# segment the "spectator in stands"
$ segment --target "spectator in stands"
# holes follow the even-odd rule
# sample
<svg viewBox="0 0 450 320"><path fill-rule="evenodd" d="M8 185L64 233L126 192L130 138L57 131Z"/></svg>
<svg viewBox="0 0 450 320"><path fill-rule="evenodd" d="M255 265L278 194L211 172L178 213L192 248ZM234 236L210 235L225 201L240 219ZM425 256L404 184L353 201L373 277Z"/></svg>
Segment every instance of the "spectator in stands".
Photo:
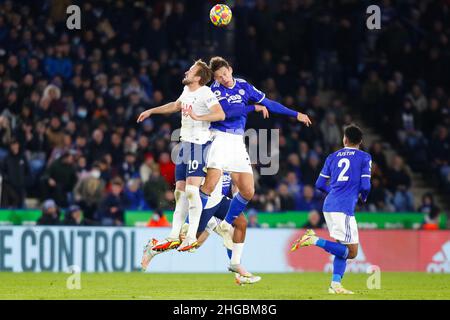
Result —
<svg viewBox="0 0 450 320"><path fill-rule="evenodd" d="M310 185L305 185L303 189L303 195L296 205L296 210L305 211L316 210L320 210L320 204L315 198L314 192L314 188Z"/></svg>
<svg viewBox="0 0 450 320"><path fill-rule="evenodd" d="M95 216L95 212L96 212L102 199L105 188L105 183L100 177L101 174L100 169L100 162L95 162L92 167L89 173L79 179L73 191L74 195L74 200L80 207L84 214L84 222L87 224L96 224Z"/></svg>
<svg viewBox="0 0 450 320"><path fill-rule="evenodd" d="M43 175L42 182L42 192L44 198L53 198L60 207L67 207L73 190L77 181L76 171L74 161L74 155L70 152L65 152L60 158L53 162Z"/></svg>
<svg viewBox="0 0 450 320"><path fill-rule="evenodd" d="M138 177L139 173L138 171L138 167L136 163L136 154L131 152L127 152L125 156L125 159L121 165L119 172L121 177L123 177L126 181L132 178L134 178Z"/></svg>
<svg viewBox="0 0 450 320"><path fill-rule="evenodd" d="M117 177L112 180L111 185L111 190L102 201L100 204L98 212L99 218L101 225L106 226L122 226L124 222L124 217L125 209L127 205L127 200L123 192L123 182L121 178Z"/></svg>
<svg viewBox="0 0 450 320"><path fill-rule="evenodd" d="M169 186L173 186L175 182L175 164L171 161L169 153L165 152L160 155L158 163L160 168L161 176L165 179Z"/></svg>
<svg viewBox="0 0 450 320"><path fill-rule="evenodd" d="M440 210L436 205L434 202L434 198L432 194L431 193L427 193L422 196L422 200L421 204L419 208L417 208L417 212L420 212L430 216L432 212L438 211L439 212Z"/></svg>
<svg viewBox="0 0 450 320"><path fill-rule="evenodd" d="M144 194L141 188L141 182L139 178L133 178L128 181L127 184L125 191L125 194L127 198L127 202L128 204L126 209L129 210L150 210L150 208L146 202L145 199Z"/></svg>
<svg viewBox="0 0 450 320"><path fill-rule="evenodd" d="M150 219L148 223L147 222L147 227L170 227L171 225L167 218L161 209L156 209Z"/></svg>
<svg viewBox="0 0 450 320"><path fill-rule="evenodd" d="M409 170L405 164L400 156L397 155L393 157L392 164L387 174L389 183L388 186L390 190L394 195L393 201L396 211L413 211L413 198L411 193L409 189L411 186L411 180Z"/></svg>
<svg viewBox="0 0 450 320"><path fill-rule="evenodd" d="M0 162L8 154L8 150L12 140L12 132L9 118L4 116L0 115Z"/></svg>
<svg viewBox="0 0 450 320"><path fill-rule="evenodd" d="M450 184L450 137L448 131L448 129L443 126L439 126L437 129L433 139L432 140L429 147L430 151L433 161L431 165L437 172L438 176L443 183L444 187L448 187Z"/></svg>
<svg viewBox="0 0 450 320"><path fill-rule="evenodd" d="M38 225L59 225L60 223L59 215L59 211L58 207L56 203L53 199L48 199L43 203L42 210L42 216L38 219L37 224Z"/></svg>
<svg viewBox="0 0 450 320"><path fill-rule="evenodd" d="M337 123L336 116L335 114L330 112L331 113L327 113L325 118L320 124L320 131L323 137L324 144L325 148L325 151L329 153L342 144L341 132Z"/></svg>
<svg viewBox="0 0 450 320"><path fill-rule="evenodd" d="M63 223L65 225L75 226L79 226L86 225L84 219L83 221L83 217L82 212L80 207L76 205L72 205L67 209Z"/></svg>
<svg viewBox="0 0 450 320"><path fill-rule="evenodd" d="M308 214L308 221L301 227L303 228L310 229L314 229L323 228L326 226L325 221L323 215L320 214L319 211L315 210L311 210Z"/></svg>
<svg viewBox="0 0 450 320"><path fill-rule="evenodd" d="M261 198L265 201L263 201L264 208L263 210L267 212L279 212L281 209L281 203L279 195L274 191L276 190L269 190L265 196Z"/></svg>
<svg viewBox="0 0 450 320"><path fill-rule="evenodd" d="M387 161L384 153L383 152L383 147L380 141L375 141L370 148L369 152L372 157L373 164L374 163L376 163L383 172L386 172L387 168Z"/></svg>
<svg viewBox="0 0 450 320"><path fill-rule="evenodd" d="M380 178L376 177L372 177L372 188L367 200L368 210L374 212L379 211L384 212L388 212L395 211L395 209L390 203L390 198L386 189L381 184Z"/></svg>
<svg viewBox="0 0 450 320"><path fill-rule="evenodd" d="M287 184L285 183L281 183L278 188L278 192L280 201L280 211L286 211L293 210L295 209L295 205L294 198L290 195Z"/></svg>
<svg viewBox="0 0 450 320"><path fill-rule="evenodd" d="M440 212L439 208L435 207L433 207L430 212L430 213L425 214L424 221L422 225L422 229L427 230L438 230L439 228L439 220Z"/></svg>
<svg viewBox="0 0 450 320"><path fill-rule="evenodd" d="M21 146L17 140L12 140L10 144L8 155L4 159L1 166L2 186L2 192L1 207L20 208L24 207L25 203L24 203L26 195L26 187L30 177L30 172L28 162L25 156L21 151Z"/></svg>
<svg viewBox="0 0 450 320"><path fill-rule="evenodd" d="M288 172L286 176L285 183L287 184L289 192L296 202L299 200L300 196L301 188L301 184L298 180L296 175L295 172Z"/></svg>
<svg viewBox="0 0 450 320"><path fill-rule="evenodd" d="M247 211L248 221L247 227L252 228L261 228L261 226L258 221L258 214L257 210L251 209Z"/></svg>
<svg viewBox="0 0 450 320"><path fill-rule="evenodd" d="M140 177L143 184L145 184L149 179L152 173L155 169L155 162L152 154L148 152L145 156L144 160L139 169Z"/></svg>
<svg viewBox="0 0 450 320"><path fill-rule="evenodd" d="M320 164L320 160L316 153L311 153L311 154L308 158L306 163L303 165L302 170L302 180L303 184L310 185L314 185L320 173L321 169Z"/></svg>
<svg viewBox="0 0 450 320"><path fill-rule="evenodd" d="M149 179L145 184L143 188L144 188L144 196L146 201L151 208L160 208L165 207L165 195L166 191L169 191L169 187L165 179L161 176L159 171L159 167L156 167L156 170L153 171Z"/></svg>

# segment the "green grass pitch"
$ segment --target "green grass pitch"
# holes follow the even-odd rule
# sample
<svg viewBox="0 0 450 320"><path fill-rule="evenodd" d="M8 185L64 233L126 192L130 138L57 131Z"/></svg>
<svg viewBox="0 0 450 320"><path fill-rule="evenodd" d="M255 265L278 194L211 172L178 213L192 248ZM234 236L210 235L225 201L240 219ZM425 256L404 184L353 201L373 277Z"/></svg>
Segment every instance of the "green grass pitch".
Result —
<svg viewBox="0 0 450 320"><path fill-rule="evenodd" d="M347 274L344 279L344 286L356 292L355 296L341 296L329 295L326 290L330 280L330 275L325 273L298 273L276 274L261 274L262 278L261 282L253 285L237 286L234 282L233 274L180 274L104 273L100 274L90 273L81 273L81 289L68 290L66 284L69 274L59 273L0 273L0 299L149 299L153 300L164 299L272 299L292 300L303 299L369 299L373 300L394 299L450 299L450 274L401 273L383 272L381 276L381 289L368 290L366 285L368 274Z"/></svg>

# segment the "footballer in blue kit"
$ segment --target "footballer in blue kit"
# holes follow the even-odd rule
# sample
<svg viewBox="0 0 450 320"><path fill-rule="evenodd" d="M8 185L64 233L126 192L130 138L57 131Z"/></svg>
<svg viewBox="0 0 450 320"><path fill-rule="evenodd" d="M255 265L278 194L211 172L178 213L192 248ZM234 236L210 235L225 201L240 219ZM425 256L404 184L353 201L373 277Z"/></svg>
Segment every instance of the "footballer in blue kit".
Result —
<svg viewBox="0 0 450 320"><path fill-rule="evenodd" d="M355 207L359 199L366 202L371 186L370 180L371 176L371 155L359 149L362 142L362 130L353 124L345 128L343 142L344 148L329 155L316 182L316 188L327 194L322 208L330 236L338 242L330 241L317 237L313 230L307 230L304 235L293 243L291 251L295 251L300 247L315 245L322 248L334 256L332 281L328 293L339 294L354 294L342 286L341 281L345 272L347 259L352 259L357 256L359 239L357 225L354 214Z"/></svg>

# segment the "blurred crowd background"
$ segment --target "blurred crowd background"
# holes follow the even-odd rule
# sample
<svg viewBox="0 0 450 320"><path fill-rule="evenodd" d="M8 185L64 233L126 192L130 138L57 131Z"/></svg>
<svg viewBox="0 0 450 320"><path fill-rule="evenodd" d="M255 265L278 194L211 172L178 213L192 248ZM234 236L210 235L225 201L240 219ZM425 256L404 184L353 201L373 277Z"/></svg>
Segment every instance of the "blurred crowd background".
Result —
<svg viewBox="0 0 450 320"><path fill-rule="evenodd" d="M323 198L313 187L325 158L331 152L341 147L343 126L353 122L355 116L380 135L380 140L364 146L373 156L372 190L367 204L358 210L390 212L421 211L433 220L439 212L431 194L426 194L417 202L411 191L411 171L420 172L429 177L436 189L450 193L450 149L449 144L450 112L450 5L448 1L376 1L382 12L381 30L367 30L365 9L374 1L348 0L333 1L295 0L272 1L266 0L232 0L233 24L226 28L215 28L208 21L208 13L215 1L188 0L103 1L38 0L18 1L0 0L0 158L2 183L1 208L24 208L28 199L37 199L44 212L41 224L59 223L58 210L67 212L66 224L122 225L124 210L173 210L174 165L171 161L171 151L177 141L171 141L172 131L180 126L180 114L155 116L138 125L135 120L141 111L177 99L182 89L181 80L185 71L195 59L221 55L232 61L235 75L246 79L273 99L310 116L314 124L308 129L294 120L273 115L266 121L258 114L249 115L248 128L280 128L280 172L274 176L261 176L255 169L256 195L250 204L252 224L257 225L253 212L311 211L311 222L323 223L320 211ZM78 3L82 13L81 30L67 30L66 25L66 7ZM387 145L397 152L394 157L386 157Z"/></svg>

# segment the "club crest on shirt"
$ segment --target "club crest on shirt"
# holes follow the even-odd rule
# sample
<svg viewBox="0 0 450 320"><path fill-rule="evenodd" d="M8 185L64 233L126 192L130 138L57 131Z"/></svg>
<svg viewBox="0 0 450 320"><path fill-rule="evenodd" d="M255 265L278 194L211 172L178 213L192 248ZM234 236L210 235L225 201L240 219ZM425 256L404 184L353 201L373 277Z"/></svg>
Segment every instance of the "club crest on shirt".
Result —
<svg viewBox="0 0 450 320"><path fill-rule="evenodd" d="M183 103L182 102L181 111L183 116L187 117L189 113L190 110L192 110L192 105L187 104Z"/></svg>

